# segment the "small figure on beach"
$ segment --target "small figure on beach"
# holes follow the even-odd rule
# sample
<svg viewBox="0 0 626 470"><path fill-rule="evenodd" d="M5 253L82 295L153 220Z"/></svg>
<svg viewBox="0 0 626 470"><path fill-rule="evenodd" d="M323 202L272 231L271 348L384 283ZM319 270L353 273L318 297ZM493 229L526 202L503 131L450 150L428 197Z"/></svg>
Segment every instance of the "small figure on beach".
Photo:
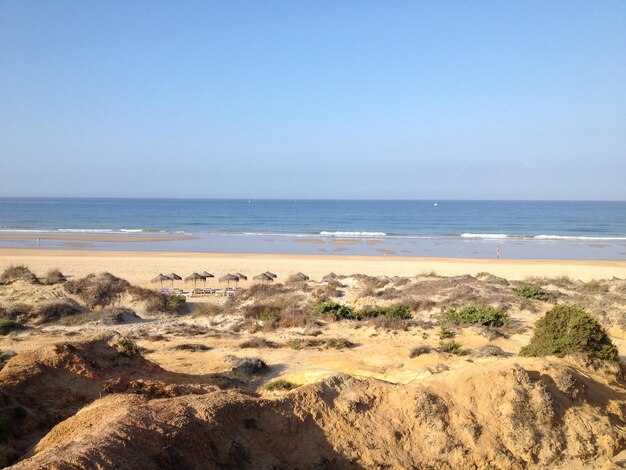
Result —
<svg viewBox="0 0 626 470"><path fill-rule="evenodd" d="M40 237L37 237L37 247L40 248Z"/></svg>
<svg viewBox="0 0 626 470"><path fill-rule="evenodd" d="M496 255L497 259L500 259L500 245L498 244L496 248Z"/></svg>

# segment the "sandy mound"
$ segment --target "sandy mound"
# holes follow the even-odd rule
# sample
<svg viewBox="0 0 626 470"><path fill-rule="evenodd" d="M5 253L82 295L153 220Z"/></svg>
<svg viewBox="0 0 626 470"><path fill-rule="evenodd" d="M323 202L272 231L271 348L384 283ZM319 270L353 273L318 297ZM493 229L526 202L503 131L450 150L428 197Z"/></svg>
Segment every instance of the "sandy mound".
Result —
<svg viewBox="0 0 626 470"><path fill-rule="evenodd" d="M144 394L154 397L171 396L192 393L203 393L214 388L208 384L231 385L227 377L210 376L197 377L171 373L138 355L129 357L119 352L116 343L119 335L108 333L85 342L69 343L59 343L19 354L10 359L0 372L0 428L8 442L0 445L0 463L5 465L18 457L57 423L71 416L88 403L108 393L130 392Z"/></svg>
<svg viewBox="0 0 626 470"><path fill-rule="evenodd" d="M103 397L56 426L35 448L32 455L13 468L280 468L486 468L544 468L575 462L601 463L625 448L626 392L617 371L599 371L591 367L573 366L563 361L510 358L459 372L442 374L413 384L395 385L371 379L360 380L349 376L340 376L302 387L279 398L261 398L230 391L217 391L205 394L153 399L149 396L125 394Z"/></svg>

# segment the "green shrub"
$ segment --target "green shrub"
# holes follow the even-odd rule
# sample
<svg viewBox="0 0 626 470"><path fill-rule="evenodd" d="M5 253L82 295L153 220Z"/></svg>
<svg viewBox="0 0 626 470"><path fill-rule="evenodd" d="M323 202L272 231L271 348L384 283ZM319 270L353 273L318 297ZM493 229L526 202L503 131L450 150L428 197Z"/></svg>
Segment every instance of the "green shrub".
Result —
<svg viewBox="0 0 626 470"><path fill-rule="evenodd" d="M21 326L18 322L11 320L4 319L0 319L0 335L4 336L15 330L19 329Z"/></svg>
<svg viewBox="0 0 626 470"><path fill-rule="evenodd" d="M541 300L543 301L548 300L549 296L547 293L538 286L530 284L526 284L512 289L515 294L523 298L534 300Z"/></svg>
<svg viewBox="0 0 626 470"><path fill-rule="evenodd" d="M383 317L390 319L408 319L412 318L410 309L407 305L398 305L370 307L372 306L363 307L360 311L354 312L353 317L359 320Z"/></svg>
<svg viewBox="0 0 626 470"><path fill-rule="evenodd" d="M558 305L553 308L543 317L536 322L534 334L529 344L520 350L520 356L541 356L554 355L562 358L565 354L584 353L596 358L614 361L618 360L618 351L601 325L581 307L576 305Z"/></svg>
<svg viewBox="0 0 626 470"><path fill-rule="evenodd" d="M441 340L445 339L449 339L454 337L455 335L455 333L449 329L444 327L441 327L441 328L438 335Z"/></svg>
<svg viewBox="0 0 626 470"><path fill-rule="evenodd" d="M22 265L18 265L16 266L12 265L6 268L0 277L0 284L10 284L18 280L22 280L28 282L32 284L39 284L39 281L35 274L30 271L26 266Z"/></svg>
<svg viewBox="0 0 626 470"><path fill-rule="evenodd" d="M269 391L288 391L293 389L297 387L297 385L282 379L277 380L267 383L264 388Z"/></svg>
<svg viewBox="0 0 626 470"><path fill-rule="evenodd" d="M139 349L136 343L130 339L126 337L122 337L117 341L116 345L119 353L124 356L131 357L139 354Z"/></svg>
<svg viewBox="0 0 626 470"><path fill-rule="evenodd" d="M354 312L352 308L335 302L321 302L314 305L313 311L315 315L332 315L336 320L345 319L349 319L354 318Z"/></svg>
<svg viewBox="0 0 626 470"><path fill-rule="evenodd" d="M484 307L468 306L461 309L451 309L446 311L440 319L440 323L444 324L450 322L459 325L474 325L474 324L486 326L499 327L506 325L510 320L510 315L501 309L490 307Z"/></svg>
<svg viewBox="0 0 626 470"><path fill-rule="evenodd" d="M441 351L451 354L458 355L465 355L467 352L462 348L461 344L455 341L450 341L448 342L440 342L440 347Z"/></svg>

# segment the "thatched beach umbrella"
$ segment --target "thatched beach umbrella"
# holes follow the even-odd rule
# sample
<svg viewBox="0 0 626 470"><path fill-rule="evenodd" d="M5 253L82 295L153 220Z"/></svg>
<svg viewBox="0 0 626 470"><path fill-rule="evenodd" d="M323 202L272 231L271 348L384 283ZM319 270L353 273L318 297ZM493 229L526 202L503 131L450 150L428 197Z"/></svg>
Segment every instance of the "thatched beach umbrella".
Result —
<svg viewBox="0 0 626 470"><path fill-rule="evenodd" d="M153 283L160 282L161 288L163 287L163 281L171 280L170 279L169 277L162 274L159 274L159 275L152 279L151 282Z"/></svg>
<svg viewBox="0 0 626 470"><path fill-rule="evenodd" d="M263 274L265 274L269 277L273 279L276 279L277 277L277 275L271 272L267 271Z"/></svg>
<svg viewBox="0 0 626 470"><path fill-rule="evenodd" d="M322 278L322 282L329 282L336 279L337 277L337 275L335 273L331 272Z"/></svg>
<svg viewBox="0 0 626 470"><path fill-rule="evenodd" d="M273 282L274 279L266 274L267 273L262 273L258 275L253 277L253 280L263 282Z"/></svg>
<svg viewBox="0 0 626 470"><path fill-rule="evenodd" d="M201 275L195 272L185 278L184 281L186 282L194 280L194 289L196 286L196 284L198 280L204 280L205 278Z"/></svg>
<svg viewBox="0 0 626 470"><path fill-rule="evenodd" d="M237 272L233 274L239 278L239 280L246 280L249 278L245 275L241 273Z"/></svg>
<svg viewBox="0 0 626 470"><path fill-rule="evenodd" d="M232 281L234 281L236 285L236 287L239 281L239 277L235 275L231 274L226 274L226 275L219 278L219 282L227 282L228 288L230 283Z"/></svg>
<svg viewBox="0 0 626 470"><path fill-rule="evenodd" d="M307 281L310 279L309 276L306 275L301 272L299 272L294 276L296 277L301 281Z"/></svg>
<svg viewBox="0 0 626 470"><path fill-rule="evenodd" d="M214 275L205 271L201 271L203 272L199 273L203 278L205 286L206 286L206 280L209 278L214 278Z"/></svg>
<svg viewBox="0 0 626 470"><path fill-rule="evenodd" d="M172 283L172 288L175 280L182 280L182 277L172 272L172 273L165 275L169 279L170 279Z"/></svg>

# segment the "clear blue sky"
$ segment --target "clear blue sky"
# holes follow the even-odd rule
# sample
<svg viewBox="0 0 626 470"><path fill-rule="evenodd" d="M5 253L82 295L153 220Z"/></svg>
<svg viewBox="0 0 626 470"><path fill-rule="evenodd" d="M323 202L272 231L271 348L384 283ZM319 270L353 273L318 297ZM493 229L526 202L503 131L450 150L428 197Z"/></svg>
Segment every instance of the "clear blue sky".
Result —
<svg viewBox="0 0 626 470"><path fill-rule="evenodd" d="M626 199L626 1L283 1L166 2L146 1L0 1L0 196L110 196L327 198Z"/></svg>

